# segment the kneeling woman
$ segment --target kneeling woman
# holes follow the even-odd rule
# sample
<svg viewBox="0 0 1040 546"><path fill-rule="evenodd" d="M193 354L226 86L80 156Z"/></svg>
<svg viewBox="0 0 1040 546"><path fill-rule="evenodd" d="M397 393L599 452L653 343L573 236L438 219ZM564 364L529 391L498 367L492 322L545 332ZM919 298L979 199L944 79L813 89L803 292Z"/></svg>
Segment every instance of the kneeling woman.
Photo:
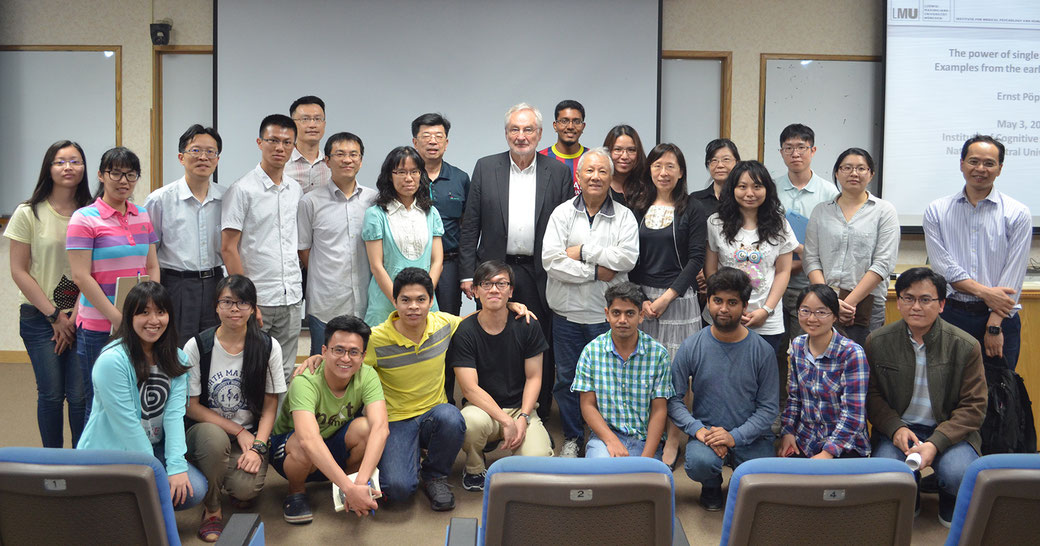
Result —
<svg viewBox="0 0 1040 546"><path fill-rule="evenodd" d="M232 505L242 508L263 489L268 464L267 449L276 414L279 394L287 391L282 370L282 352L278 342L260 330L255 314L257 296L254 284L244 275L230 275L217 284L216 310L221 325L200 333L186 343L184 349L192 366L189 376L187 416L197 422L187 430L188 459L200 468L210 484L204 500L205 508L198 537L207 542L217 541L223 529L220 496L222 489L232 496Z"/></svg>
<svg viewBox="0 0 1040 546"><path fill-rule="evenodd" d="M183 419L187 402L188 364L186 353L177 348L177 334L170 315L172 304L169 294L158 282L144 282L134 287L128 294L121 310L122 318L114 339L106 345L96 360L91 374L94 387L92 411L76 448L83 449L111 449L142 452L154 455L165 466L168 476L172 505L178 510L189 508L200 503L207 488L207 481L201 472L187 462Z"/></svg>
<svg viewBox="0 0 1040 546"><path fill-rule="evenodd" d="M792 340L787 403L782 415L781 439L778 456L801 456L822 459L869 456L870 450L866 427L865 402L868 384L868 364L862 347L835 331L834 325L840 311L837 294L827 285L813 284L802 291L797 300L799 324L806 333Z"/></svg>

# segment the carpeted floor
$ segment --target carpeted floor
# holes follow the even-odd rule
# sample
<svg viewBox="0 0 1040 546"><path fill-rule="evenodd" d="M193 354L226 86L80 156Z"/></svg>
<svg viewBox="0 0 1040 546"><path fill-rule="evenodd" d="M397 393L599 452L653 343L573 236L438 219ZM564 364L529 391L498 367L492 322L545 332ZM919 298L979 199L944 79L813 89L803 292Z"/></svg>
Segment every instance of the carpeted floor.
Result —
<svg viewBox="0 0 1040 546"><path fill-rule="evenodd" d="M451 517L480 517L482 494L461 489L461 477L463 458L459 456L450 479L456 498L455 511L440 513L431 511L426 497L420 492L409 502L398 506L381 508L374 516L362 519L334 511L329 484L311 484L308 489L308 496L315 515L314 523L302 526L289 525L282 519L281 501L287 490L285 480L272 470L268 474L266 486L253 510L263 516L268 544L393 544L403 546L435 545L444 543L446 527ZM0 413L3 417L3 432L0 436L0 446L41 446L35 416L36 394L32 368L27 364L0 364ZM682 523L691 544L698 545L718 543L721 532L723 512L706 513L698 504L700 486L689 479L680 468L675 474L676 492L676 514ZM948 531L937 522L937 495L923 495L921 513L914 523L913 544L935 545L944 543ZM177 520L182 540L185 544L205 544L195 535L201 516L201 507L177 513ZM562 443L558 418L553 417L548 427L558 446ZM229 518L232 509L225 499L224 516ZM489 464L505 452L489 454Z"/></svg>

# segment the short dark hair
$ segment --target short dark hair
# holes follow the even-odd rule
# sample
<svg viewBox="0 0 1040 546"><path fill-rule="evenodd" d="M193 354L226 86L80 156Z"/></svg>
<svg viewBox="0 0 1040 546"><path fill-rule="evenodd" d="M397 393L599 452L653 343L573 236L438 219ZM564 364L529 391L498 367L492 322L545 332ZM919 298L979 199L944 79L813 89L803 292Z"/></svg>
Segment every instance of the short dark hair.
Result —
<svg viewBox="0 0 1040 546"><path fill-rule="evenodd" d="M796 300L796 308L800 308L805 298L810 294L814 294L824 306L828 308L833 314L837 318L840 313L840 309L838 297L836 292L826 284L811 284L802 290L799 294Z"/></svg>
<svg viewBox="0 0 1040 546"><path fill-rule="evenodd" d="M497 275L505 273L511 283L514 281L514 272L511 266L502 261L496 260L489 260L480 264L475 270L473 274L473 284L478 285L484 281L492 278Z"/></svg>
<svg viewBox="0 0 1040 546"><path fill-rule="evenodd" d="M325 111L325 104L323 100L316 96L311 95L307 95L294 100L289 109L289 116L293 115L298 107L302 105L313 104L320 106L324 114Z"/></svg>
<svg viewBox="0 0 1040 546"><path fill-rule="evenodd" d="M899 297L904 290L908 289L911 285L920 281L929 281L935 286L939 301L945 301L947 293L947 281L944 276L926 267L915 267L905 271L896 278L895 288L896 296Z"/></svg>
<svg viewBox="0 0 1040 546"><path fill-rule="evenodd" d="M750 279L745 272L735 268L729 267L722 267L713 275L707 279L707 296L708 298L717 293L724 291L732 291L737 293L745 306L748 304L752 291Z"/></svg>
<svg viewBox="0 0 1040 546"><path fill-rule="evenodd" d="M128 169L134 172L139 176L141 172L141 165L139 157L132 151L125 147L120 146L107 150L101 157L99 168L99 172L107 172L115 168ZM104 183L99 180L98 186L94 197L95 199L104 195Z"/></svg>
<svg viewBox="0 0 1040 546"><path fill-rule="evenodd" d="M976 134L967 140L966 140L962 148L960 158L962 161L966 159L969 149L972 144L981 142L991 144L997 147L999 155L998 163L1002 165L1004 161L1005 151L1005 145L992 136L988 135Z"/></svg>
<svg viewBox="0 0 1040 546"><path fill-rule="evenodd" d="M263 118L259 128L258 138L263 138L265 129L270 126L280 127L292 131L294 135L294 142L297 136L297 130L295 122L288 116L281 114L270 114Z"/></svg>
<svg viewBox="0 0 1040 546"><path fill-rule="evenodd" d="M399 295L404 286L416 284L421 285L432 299L434 295L434 289L432 279L427 271L417 267L408 267L399 272L393 282L393 288L392 292L395 301Z"/></svg>
<svg viewBox="0 0 1040 546"><path fill-rule="evenodd" d="M792 139L800 139L806 141L810 146L814 146L815 135L814 131L809 127L803 124L797 123L793 123L784 128L780 135L780 145L782 146L785 141Z"/></svg>
<svg viewBox="0 0 1040 546"><path fill-rule="evenodd" d="M363 158L365 149L362 141L360 137L350 132L339 132L330 136L326 141L324 147L324 154L327 158L331 153L333 145L339 142L349 141L356 142L360 148L360 152Z"/></svg>
<svg viewBox="0 0 1040 546"><path fill-rule="evenodd" d="M222 151L222 139L214 127L204 127L200 124L193 124L179 137L178 150L181 154L186 151L187 147L194 138L199 135L204 134L211 136L216 141L218 154Z"/></svg>
<svg viewBox="0 0 1040 546"><path fill-rule="evenodd" d="M323 344L327 346L333 334L339 331L342 331L359 335L363 341L363 349L367 351L367 346L371 333L371 329L362 319L352 315L340 315L332 319L326 324Z"/></svg>
<svg viewBox="0 0 1040 546"><path fill-rule="evenodd" d="M583 120L585 119L586 112L582 104L575 100L568 99L562 101L557 104L554 113L554 120L559 118L560 112L565 109L575 109L580 112Z"/></svg>
<svg viewBox="0 0 1040 546"><path fill-rule="evenodd" d="M705 160L704 165L707 168L717 152L722 149L729 149L732 153L736 162L740 163L741 159L736 144L731 140L727 138L721 138L712 140L708 143L705 149Z"/></svg>
<svg viewBox="0 0 1040 546"><path fill-rule="evenodd" d="M868 152L861 148L854 147L844 150L836 159L832 173L835 184L838 184L837 178L837 174L842 163L848 156L852 155L859 156L863 158L872 174L875 172L875 167L874 160Z"/></svg>
<svg viewBox="0 0 1040 546"><path fill-rule="evenodd" d="M427 113L421 115L411 122L411 130L413 138L417 138L421 126L443 126L446 137L450 133L451 123L441 113Z"/></svg>
<svg viewBox="0 0 1040 546"><path fill-rule="evenodd" d="M626 281L609 287L605 292L604 297L608 308L613 304L615 300L622 299L634 304L640 311L643 303L648 299L636 283Z"/></svg>

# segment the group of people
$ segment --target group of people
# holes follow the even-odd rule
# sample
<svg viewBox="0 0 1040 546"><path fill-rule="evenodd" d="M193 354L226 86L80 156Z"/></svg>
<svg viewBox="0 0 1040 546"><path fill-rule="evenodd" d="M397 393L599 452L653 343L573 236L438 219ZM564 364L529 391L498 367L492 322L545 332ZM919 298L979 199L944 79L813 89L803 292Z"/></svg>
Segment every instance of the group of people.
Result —
<svg viewBox="0 0 1040 546"><path fill-rule="evenodd" d="M543 116L527 103L512 106L503 119L508 151L481 158L470 175L443 160L452 124L440 114L422 114L411 124L412 144L388 152L372 189L358 183L365 144L350 132L325 135L325 102L308 95L260 122L258 166L227 187L211 182L223 145L216 130L193 124L178 141L185 176L151 193L141 207L130 200L141 171L139 158L127 148L112 148L100 158L98 194L90 196L86 158L77 143L59 140L46 151L36 189L9 221L12 277L22 293L20 330L37 378L39 428L45 447L61 447L65 403L74 446L152 452L166 467L176 508L205 504L198 536L214 542L222 531L221 490L236 508L247 507L263 487L268 464L289 481L283 517L294 524L313 520L304 484L326 479L339 486L347 509L363 517L384 501L400 503L422 486L434 510L451 510L456 502L446 479L460 450L466 459L461 485L472 492L484 489L485 454L497 446L518 455L552 455L557 450L544 425L554 399L559 409L563 457L648 456L674 466L685 444L685 472L702 486L700 502L708 511L722 509L722 467L765 456L825 458L921 454L921 468L935 467L940 491L940 519L948 525L961 475L978 453L987 393L983 365L1016 366L1019 342L1018 305L1032 233L1027 207L994 189L1005 147L988 135L969 138L961 151L962 189L929 205L923 223L931 266L901 273L895 287L902 319L884 326L888 281L896 264L900 229L894 206L867 191L876 169L868 151L852 147L838 155L831 184L812 168L816 135L803 124L788 125L778 141L788 171L775 179L758 161L742 161L733 141L716 138L704 149L708 186L690 193L684 153L666 142L645 153L639 134L627 124L612 127L600 148L580 145L586 111L578 101L562 101L553 112L557 143L539 151ZM310 329L311 358L296 368L297 341L304 316ZM116 287L128 276L139 280L117 308ZM479 312L459 318L462 296L479 300Z"/></svg>

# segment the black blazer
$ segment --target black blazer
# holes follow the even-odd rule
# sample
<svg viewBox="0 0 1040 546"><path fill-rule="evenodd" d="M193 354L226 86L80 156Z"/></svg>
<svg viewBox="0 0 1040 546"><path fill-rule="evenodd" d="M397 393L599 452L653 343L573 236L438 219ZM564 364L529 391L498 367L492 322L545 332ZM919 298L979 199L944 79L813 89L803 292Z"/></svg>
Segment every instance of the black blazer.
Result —
<svg viewBox="0 0 1040 546"><path fill-rule="evenodd" d="M460 243L460 279L472 278L477 265L488 260L505 260L508 219L509 178L510 164L509 151L480 158L474 167L461 230ZM572 171L560 160L536 153L535 216L535 235L533 261L539 274L544 277L541 259L542 242L550 215L559 204L574 196ZM544 282L539 289L544 292Z"/></svg>

